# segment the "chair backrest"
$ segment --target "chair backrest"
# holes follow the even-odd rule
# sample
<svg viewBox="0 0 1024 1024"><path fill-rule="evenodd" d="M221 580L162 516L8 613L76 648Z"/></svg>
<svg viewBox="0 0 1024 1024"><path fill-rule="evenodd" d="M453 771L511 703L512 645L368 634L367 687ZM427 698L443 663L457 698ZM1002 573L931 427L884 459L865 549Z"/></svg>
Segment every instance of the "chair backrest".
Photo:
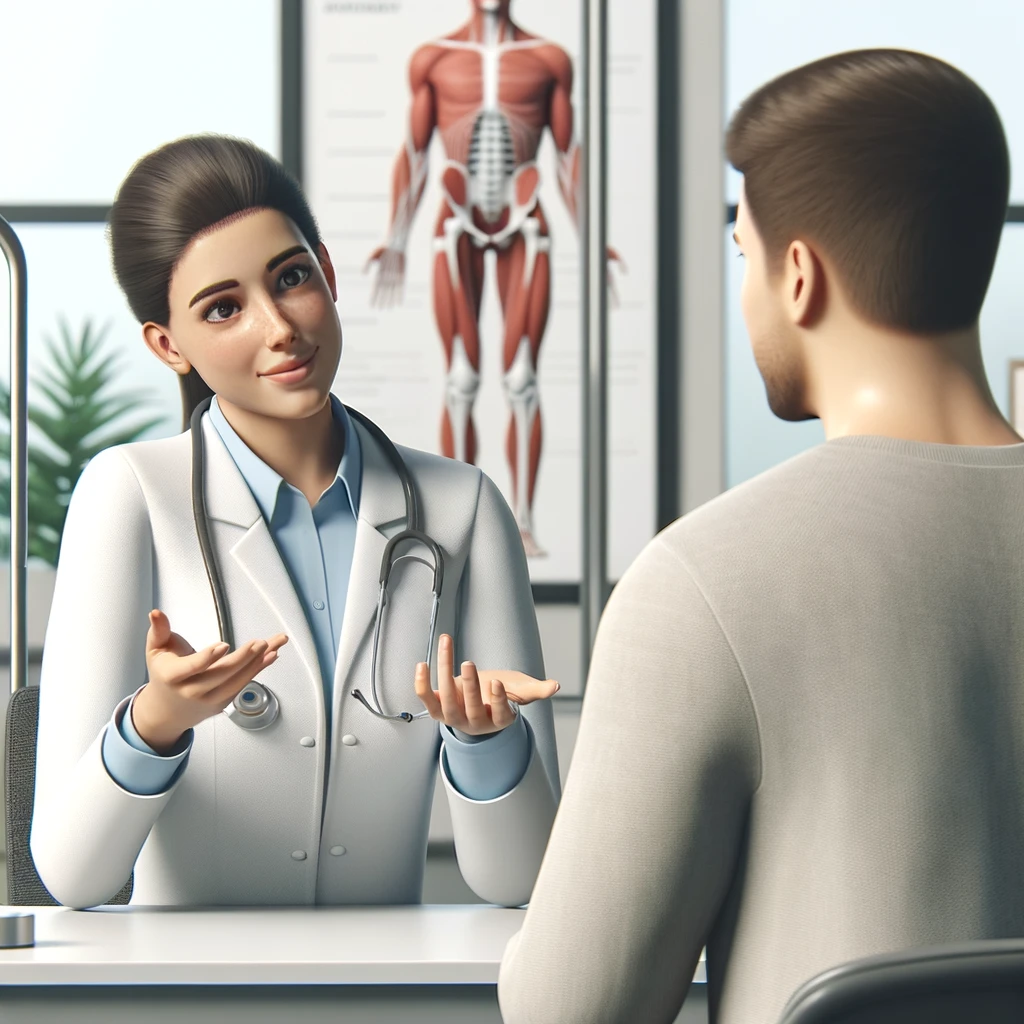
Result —
<svg viewBox="0 0 1024 1024"><path fill-rule="evenodd" d="M854 961L818 975L796 990L782 1013L779 1024L1020 1024L1024 1019L1024 938L973 942L911 950Z"/></svg>
<svg viewBox="0 0 1024 1024"><path fill-rule="evenodd" d="M34 865L29 844L34 798L39 691L36 686L25 686L12 693L8 706L6 725L6 754L4 768L6 802L5 809L7 905L53 905L57 903L42 884ZM123 905L129 902L132 890L132 876L127 883L108 903L112 905Z"/></svg>

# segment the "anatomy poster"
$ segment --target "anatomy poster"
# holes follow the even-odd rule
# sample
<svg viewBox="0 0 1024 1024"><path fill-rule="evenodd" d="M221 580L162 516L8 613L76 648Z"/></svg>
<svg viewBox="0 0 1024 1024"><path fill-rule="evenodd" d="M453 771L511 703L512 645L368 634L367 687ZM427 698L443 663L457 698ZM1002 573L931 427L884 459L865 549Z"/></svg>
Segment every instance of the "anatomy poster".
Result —
<svg viewBox="0 0 1024 1024"><path fill-rule="evenodd" d="M477 464L498 484L515 514L535 583L578 582L581 572L581 270L577 223L579 146L584 129L580 79L581 13L578 5L537 0L309 0L304 7L304 184L337 271L344 349L335 390L346 402L375 419L395 441ZM616 580L655 532L656 464L655 201L655 4L611 0L609 33L609 272L614 291L609 317L609 576Z"/></svg>

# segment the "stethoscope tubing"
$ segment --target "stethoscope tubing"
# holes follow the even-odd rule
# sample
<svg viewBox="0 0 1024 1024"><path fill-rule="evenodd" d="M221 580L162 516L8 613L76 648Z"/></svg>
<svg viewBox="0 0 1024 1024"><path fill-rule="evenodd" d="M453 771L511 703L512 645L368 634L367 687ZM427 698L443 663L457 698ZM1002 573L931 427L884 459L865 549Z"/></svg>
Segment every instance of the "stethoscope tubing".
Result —
<svg viewBox="0 0 1024 1024"><path fill-rule="evenodd" d="M394 551L401 542L415 541L429 548L433 561L432 601L426 661L430 665L444 573L444 559L439 544L421 529L417 494L407 467L395 445L379 427L360 412L345 405L346 412L364 426L381 446L398 474L405 498L407 528L389 539L384 549L379 577L379 592L371 655L371 692L375 706L371 706L358 688L351 694L378 718L411 722L428 716L430 712L387 714L382 710L377 692L377 666L380 632L387 599L387 586L395 559ZM201 420L213 400L208 396L197 404L190 418L192 453L191 483L193 515L196 532L214 602L221 639L234 649L232 623L210 535L204 485L205 454ZM223 712L244 729L255 730L266 728L279 716L279 701L268 687L254 679L235 698Z"/></svg>

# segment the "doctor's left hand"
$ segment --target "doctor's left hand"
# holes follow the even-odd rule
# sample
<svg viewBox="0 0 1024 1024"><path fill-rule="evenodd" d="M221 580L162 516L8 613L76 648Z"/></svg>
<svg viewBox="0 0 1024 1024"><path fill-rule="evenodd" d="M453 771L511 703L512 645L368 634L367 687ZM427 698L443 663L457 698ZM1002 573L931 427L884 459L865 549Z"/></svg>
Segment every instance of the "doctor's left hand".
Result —
<svg viewBox="0 0 1024 1024"><path fill-rule="evenodd" d="M415 690L432 718L471 735L482 735L501 731L515 721L516 716L510 705L510 701L520 705L551 697L560 687L554 679L539 680L524 673L512 670L478 670L472 661L462 662L461 675L454 676L452 638L445 633L439 638L438 661L438 691L432 691L428 665L422 661L416 668Z"/></svg>

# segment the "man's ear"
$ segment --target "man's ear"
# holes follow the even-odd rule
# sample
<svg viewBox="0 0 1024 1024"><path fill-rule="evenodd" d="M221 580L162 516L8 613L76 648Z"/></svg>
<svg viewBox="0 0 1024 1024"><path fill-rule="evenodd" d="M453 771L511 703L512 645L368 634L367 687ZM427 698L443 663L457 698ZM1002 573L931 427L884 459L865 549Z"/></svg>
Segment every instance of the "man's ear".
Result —
<svg viewBox="0 0 1024 1024"><path fill-rule="evenodd" d="M798 240L790 243L785 256L783 297L791 320L800 327L809 327L819 318L824 308L826 281L823 265L817 255L805 242Z"/></svg>
<svg viewBox="0 0 1024 1024"><path fill-rule="evenodd" d="M333 300L337 302L338 295L337 291L335 271L327 250L322 241L317 248L317 256L322 269L331 292Z"/></svg>
<svg viewBox="0 0 1024 1024"><path fill-rule="evenodd" d="M157 324L153 322L147 322L142 327L143 338L148 348L163 362L181 376L187 375L192 368L191 364L177 349L166 327Z"/></svg>

